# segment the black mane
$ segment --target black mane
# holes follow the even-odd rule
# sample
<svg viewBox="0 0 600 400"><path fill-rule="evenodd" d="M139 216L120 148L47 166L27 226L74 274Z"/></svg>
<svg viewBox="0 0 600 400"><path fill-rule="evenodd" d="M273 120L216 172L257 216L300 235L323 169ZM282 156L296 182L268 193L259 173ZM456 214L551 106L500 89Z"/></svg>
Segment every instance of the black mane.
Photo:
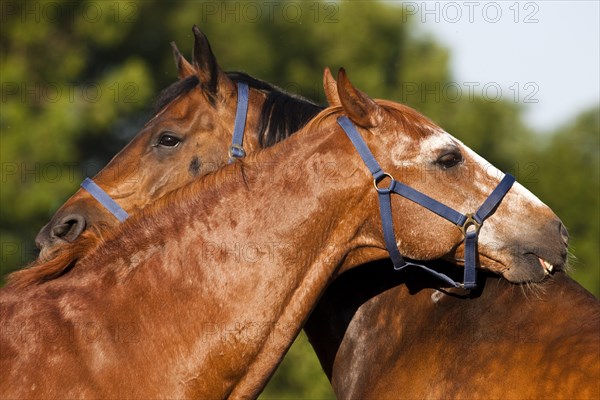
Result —
<svg viewBox="0 0 600 400"><path fill-rule="evenodd" d="M233 81L246 83L252 88L262 91L268 95L262 109L259 123L258 134L259 145L262 147L268 147L286 138L301 128L325 107L317 104L310 100L300 96L289 93L269 83L259 80L241 72L228 72L227 74Z"/></svg>
<svg viewBox="0 0 600 400"><path fill-rule="evenodd" d="M228 77L235 82L247 83L249 87L266 93L267 97L261 112L257 134L260 147L268 147L286 138L301 128L313 117L325 108L303 97L286 92L279 88L264 81L252 77L246 73L238 72L227 72ZM171 85L162 91L155 102L155 113L159 112L178 96L187 93L199 84L198 76L192 75Z"/></svg>
<svg viewBox="0 0 600 400"><path fill-rule="evenodd" d="M199 85L199 80L196 75L192 75L188 77L178 81L172 84L162 91L156 99L154 103L154 114L156 115L176 98L182 94L186 94L194 88Z"/></svg>

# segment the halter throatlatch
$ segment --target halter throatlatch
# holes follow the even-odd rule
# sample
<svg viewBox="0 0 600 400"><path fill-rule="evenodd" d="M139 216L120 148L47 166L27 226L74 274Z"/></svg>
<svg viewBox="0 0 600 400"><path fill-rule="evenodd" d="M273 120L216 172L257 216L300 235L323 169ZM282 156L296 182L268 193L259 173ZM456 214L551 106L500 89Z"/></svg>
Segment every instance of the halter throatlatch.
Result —
<svg viewBox="0 0 600 400"><path fill-rule="evenodd" d="M248 108L249 90L248 85L244 83L238 82L237 84L238 90L236 115L234 124L234 128L232 140L232 144L229 150L229 163L233 162L237 159L245 157L246 154L243 148L243 142L245 126Z"/></svg>
<svg viewBox="0 0 600 400"><path fill-rule="evenodd" d="M248 109L249 89L248 84L237 82L238 92L237 105L232 142L229 151L229 163L245 156L246 154L243 148L243 142L246 119ZM128 213L123 209L101 188L90 178L87 178L79 185L84 189L90 193L93 197L121 222L128 218Z"/></svg>
<svg viewBox="0 0 600 400"><path fill-rule="evenodd" d="M419 267L453 286L468 289L476 288L477 243L479 230L484 221L495 209L515 182L515 178L507 173L498 185L475 213L465 215L396 180L389 174L383 171L353 123L345 116L340 116L337 121L350 139L373 176L375 188L378 194L384 239L395 269L401 270L409 266ZM391 193L396 193L428 209L458 226L464 234L464 246L465 250L463 283L456 282L446 275L425 266L405 261L401 255L396 242L393 225L391 203ZM390 181L389 187L381 187L377 185L387 177Z"/></svg>
<svg viewBox="0 0 600 400"><path fill-rule="evenodd" d="M123 209L101 188L90 178L86 178L80 185L80 186L87 191L101 204L110 212L121 222L125 221L128 217L128 213Z"/></svg>

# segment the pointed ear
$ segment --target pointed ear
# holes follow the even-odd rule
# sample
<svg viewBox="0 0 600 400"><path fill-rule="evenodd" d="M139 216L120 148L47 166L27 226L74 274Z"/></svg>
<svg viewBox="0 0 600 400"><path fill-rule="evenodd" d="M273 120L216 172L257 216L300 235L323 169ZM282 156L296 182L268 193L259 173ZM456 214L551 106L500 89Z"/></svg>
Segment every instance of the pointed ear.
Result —
<svg viewBox="0 0 600 400"><path fill-rule="evenodd" d="M354 87L347 77L344 69L340 68L338 75L337 88L340 101L348 117L358 125L367 128L377 127L383 120L383 109L378 105L368 96Z"/></svg>
<svg viewBox="0 0 600 400"><path fill-rule="evenodd" d="M195 39L193 54L193 64L201 84L201 88L212 97L216 97L217 95L226 96L236 92L236 86L226 74L219 66L206 37L197 26L194 25L193 32Z"/></svg>
<svg viewBox="0 0 600 400"><path fill-rule="evenodd" d="M182 55L176 46L175 42L170 42L173 52L173 54L178 71L178 78L181 80L186 78L195 74L196 72L194 68Z"/></svg>
<svg viewBox="0 0 600 400"><path fill-rule="evenodd" d="M331 73L330 69L327 66L324 70L323 79L323 85L326 98L330 106L340 106L341 104L338 93L337 88L337 84Z"/></svg>

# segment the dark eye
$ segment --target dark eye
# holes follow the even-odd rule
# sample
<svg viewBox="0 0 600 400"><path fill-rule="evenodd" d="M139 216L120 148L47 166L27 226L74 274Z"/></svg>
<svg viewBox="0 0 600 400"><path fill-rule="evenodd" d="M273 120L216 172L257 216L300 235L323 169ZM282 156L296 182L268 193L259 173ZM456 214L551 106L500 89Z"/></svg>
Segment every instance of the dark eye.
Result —
<svg viewBox="0 0 600 400"><path fill-rule="evenodd" d="M456 166L463 161L461 153L457 151L453 151L445 153L436 160L436 164L437 164L444 169L449 169Z"/></svg>
<svg viewBox="0 0 600 400"><path fill-rule="evenodd" d="M176 147L181 141L179 138L170 133L163 133L160 137L158 141L157 145L165 147Z"/></svg>

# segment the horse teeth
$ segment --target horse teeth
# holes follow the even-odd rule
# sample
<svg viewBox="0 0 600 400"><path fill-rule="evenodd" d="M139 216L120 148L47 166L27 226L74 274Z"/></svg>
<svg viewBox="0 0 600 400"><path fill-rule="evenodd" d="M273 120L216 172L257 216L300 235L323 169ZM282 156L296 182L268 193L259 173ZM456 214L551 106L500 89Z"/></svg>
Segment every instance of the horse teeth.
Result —
<svg viewBox="0 0 600 400"><path fill-rule="evenodd" d="M553 270L554 266L550 263L543 259L539 258L540 262L544 268L545 272L547 273L551 273Z"/></svg>

